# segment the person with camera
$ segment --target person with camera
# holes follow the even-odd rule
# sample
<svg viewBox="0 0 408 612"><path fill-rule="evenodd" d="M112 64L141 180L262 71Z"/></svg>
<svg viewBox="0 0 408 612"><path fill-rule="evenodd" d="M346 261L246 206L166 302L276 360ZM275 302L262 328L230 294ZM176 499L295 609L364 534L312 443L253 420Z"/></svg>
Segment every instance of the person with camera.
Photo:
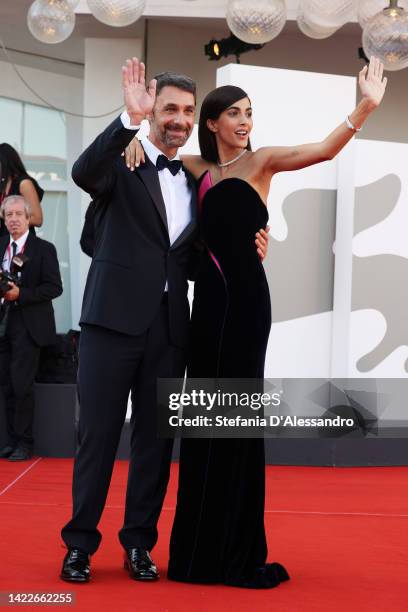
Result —
<svg viewBox="0 0 408 612"><path fill-rule="evenodd" d="M8 440L5 447L0 450L0 458L6 458L10 461L21 461L31 458L33 447L33 434L32 429L34 405L33 388L41 347L51 344L55 341L56 330L52 300L60 295L63 290L56 250L54 245L33 235L29 230L30 216L30 206L21 195L6 197L1 203L0 214L10 235L0 236L0 255L1 259L0 284L0 385L5 402Z"/></svg>

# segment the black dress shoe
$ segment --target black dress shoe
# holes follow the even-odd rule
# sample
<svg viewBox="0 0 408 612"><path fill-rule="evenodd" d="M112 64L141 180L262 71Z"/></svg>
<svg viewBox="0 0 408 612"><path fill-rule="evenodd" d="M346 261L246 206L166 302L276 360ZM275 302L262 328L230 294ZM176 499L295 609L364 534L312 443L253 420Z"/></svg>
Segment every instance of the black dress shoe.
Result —
<svg viewBox="0 0 408 612"><path fill-rule="evenodd" d="M8 457L8 461L12 461L14 462L18 461L22 461L31 459L33 454L31 448L22 445L18 445Z"/></svg>
<svg viewBox="0 0 408 612"><path fill-rule="evenodd" d="M15 447L7 445L0 450L0 458L8 458L13 452Z"/></svg>
<svg viewBox="0 0 408 612"><path fill-rule="evenodd" d="M69 548L67 553L64 559L60 577L62 580L70 582L88 582L91 576L90 571L90 557L88 553L76 548Z"/></svg>
<svg viewBox="0 0 408 612"><path fill-rule="evenodd" d="M130 577L135 580L144 581L153 581L158 579L159 575L156 567L148 551L139 547L126 549L125 553L124 568L128 570Z"/></svg>

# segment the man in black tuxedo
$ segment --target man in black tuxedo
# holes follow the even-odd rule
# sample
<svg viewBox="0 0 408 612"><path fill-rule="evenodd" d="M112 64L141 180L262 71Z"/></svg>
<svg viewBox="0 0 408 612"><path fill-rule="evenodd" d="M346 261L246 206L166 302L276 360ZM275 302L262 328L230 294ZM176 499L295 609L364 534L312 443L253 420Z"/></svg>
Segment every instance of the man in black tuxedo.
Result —
<svg viewBox="0 0 408 612"><path fill-rule="evenodd" d="M9 283L10 289L4 296L0 314L2 333L0 340L0 382L5 400L9 444L0 451L0 457L15 461L27 460L32 456L33 442L32 424L34 407L33 386L39 359L40 347L55 343L55 324L52 300L62 294L62 284L56 250L52 244L35 236L29 232L30 209L22 196L10 196L2 202L0 213L10 234L0 239L0 253L3 270L16 273L19 268L17 264L26 259L18 273L20 277L18 284Z"/></svg>
<svg viewBox="0 0 408 612"><path fill-rule="evenodd" d="M189 77L165 72L145 86L145 67L134 58L123 67L123 86L126 111L109 125L84 152L74 165L72 175L75 182L98 203L92 207L90 245L84 249L93 256L85 288L81 318L80 360L78 378L80 406L79 443L74 466L73 489L73 517L62 529L62 537L68 547L61 573L62 580L86 583L90 577L90 557L98 548L102 537L97 528L106 500L121 430L125 419L128 396L132 390L131 446L124 524L118 536L125 551L125 567L133 579L151 581L159 577L150 553L157 540L157 523L166 491L170 471L172 440L157 439L156 414L156 378L179 378L184 376L186 350L189 333L188 275L196 233L196 190L194 178L183 168L178 155L178 148L185 144L193 129L195 113L195 84ZM120 156L132 139L145 116L150 119L150 135L144 141L145 163L131 173Z"/></svg>
<svg viewBox="0 0 408 612"><path fill-rule="evenodd" d="M125 563L132 578L140 580L154 580L159 576L149 553L157 541L157 523L166 491L170 469L172 440L157 439L156 416L156 380L160 377L183 377L189 328L189 306L187 296L187 277L192 244L196 234L196 193L194 179L181 166L176 150L186 142L194 126L195 83L187 77L166 73L158 79L156 96L156 79L145 89L144 65L129 59L122 73L125 105L129 112L114 120L83 153L74 165L72 174L75 182L98 202L98 220L92 259L84 294L81 318L80 360L78 382L80 405L79 444L75 460L73 483L73 517L62 530L62 536L68 548L61 574L63 580L86 582L90 576L90 557L98 548L102 536L97 528L105 503L121 431L125 418L129 393L132 388L131 448L124 525L118 534L125 551ZM150 147L144 167L130 173L120 155L135 135L138 126L147 114L151 116Z"/></svg>

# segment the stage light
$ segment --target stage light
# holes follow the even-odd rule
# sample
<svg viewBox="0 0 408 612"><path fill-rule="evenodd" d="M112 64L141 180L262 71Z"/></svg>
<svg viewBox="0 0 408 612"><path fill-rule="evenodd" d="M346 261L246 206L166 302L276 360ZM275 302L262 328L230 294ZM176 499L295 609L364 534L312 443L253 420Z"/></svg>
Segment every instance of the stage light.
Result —
<svg viewBox="0 0 408 612"><path fill-rule="evenodd" d="M359 47L358 50L358 56L359 58L364 60L368 65L369 62L369 58L365 55L363 47Z"/></svg>
<svg viewBox="0 0 408 612"><path fill-rule="evenodd" d="M236 36L232 34L228 37L220 40L213 39L204 46L205 54L210 60L217 61L223 57L227 57L231 55L235 55L237 63L240 63L239 57L243 53L253 50L260 50L265 44L253 44L244 42L236 37Z"/></svg>

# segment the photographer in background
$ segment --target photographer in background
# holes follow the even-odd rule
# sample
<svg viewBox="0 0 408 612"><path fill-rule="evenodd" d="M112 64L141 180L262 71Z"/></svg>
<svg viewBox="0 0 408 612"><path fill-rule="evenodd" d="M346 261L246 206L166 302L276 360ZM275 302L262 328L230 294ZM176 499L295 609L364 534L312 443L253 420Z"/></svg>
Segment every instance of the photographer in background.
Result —
<svg viewBox="0 0 408 612"><path fill-rule="evenodd" d="M23 197L17 195L4 198L0 208L0 216L4 221L9 234L0 238L0 259L2 267L0 286L11 276L16 282L8 281L9 291L1 291L0 330L0 384L5 401L8 433L8 444L0 450L0 458L7 458L11 461L22 461L32 457L33 441L32 427L34 405L33 388L41 347L51 344L55 341L55 322L52 300L62 294L62 284L56 250L53 244L39 238L29 232L30 207Z"/></svg>

